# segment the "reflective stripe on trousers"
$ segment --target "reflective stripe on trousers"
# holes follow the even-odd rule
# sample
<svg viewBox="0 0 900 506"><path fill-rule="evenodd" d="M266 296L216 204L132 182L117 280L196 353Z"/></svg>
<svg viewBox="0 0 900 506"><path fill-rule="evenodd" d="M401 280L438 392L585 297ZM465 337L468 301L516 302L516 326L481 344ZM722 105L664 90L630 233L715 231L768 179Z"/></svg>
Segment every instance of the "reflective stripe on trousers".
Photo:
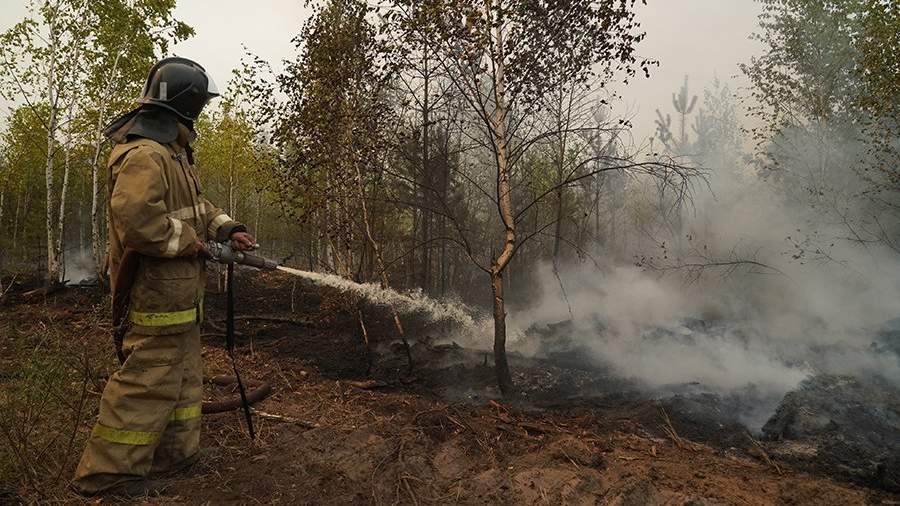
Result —
<svg viewBox="0 0 900 506"><path fill-rule="evenodd" d="M169 312L145 312L131 311L129 316L132 323L143 326L154 327L177 325L201 321L203 306L202 299L198 306L185 310Z"/></svg>
<svg viewBox="0 0 900 506"><path fill-rule="evenodd" d="M176 334L146 335L130 330L123 341L127 359L118 371L110 377L102 395L98 419L78 466L73 484L84 493L96 493L137 477L146 476L153 470L163 471L173 468L198 452L201 426L202 378L202 363L199 325L195 324L187 331Z"/></svg>
<svg viewBox="0 0 900 506"><path fill-rule="evenodd" d="M147 445L156 442L160 437L161 433L157 432L134 431L128 430L111 428L98 423L93 429L92 434L114 443L136 445ZM201 417L202 408L201 404L187 406L174 409L169 418L170 421L183 421L195 419Z"/></svg>
<svg viewBox="0 0 900 506"><path fill-rule="evenodd" d="M93 427L92 435L102 438L107 441L120 444L137 445L148 445L157 441L162 433L156 432L133 431L127 430L110 428L98 423Z"/></svg>
<svg viewBox="0 0 900 506"><path fill-rule="evenodd" d="M170 417L170 421L182 421L189 420L201 417L202 409L202 404L195 404L189 406L177 408L175 409Z"/></svg>

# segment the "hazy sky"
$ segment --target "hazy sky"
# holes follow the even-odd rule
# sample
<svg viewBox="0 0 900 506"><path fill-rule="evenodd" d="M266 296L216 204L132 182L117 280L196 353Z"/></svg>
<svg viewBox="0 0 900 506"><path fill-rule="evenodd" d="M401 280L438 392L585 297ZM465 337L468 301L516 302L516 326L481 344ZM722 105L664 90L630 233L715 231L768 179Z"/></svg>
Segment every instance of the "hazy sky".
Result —
<svg viewBox="0 0 900 506"><path fill-rule="evenodd" d="M702 96L702 88L716 75L732 84L732 89L744 83L742 79L732 79L738 72L737 65L759 51L759 46L747 38L756 27L759 6L754 0L648 0L648 5L639 7L639 19L648 34L647 38L638 48L642 56L660 60L660 67L653 71L651 79L636 79L623 91L629 111L634 114L635 132L639 137L652 134L656 108L671 110L671 93L680 86L685 74L691 75L692 92ZM179 0L175 15L195 28L196 36L174 47L175 54L197 60L210 71L220 88L224 88L232 69L238 65L243 54L242 45L274 64L293 54L291 39L309 15L303 0L221 0L214 2L206 0ZM24 15L26 0L0 0L0 30L5 30Z"/></svg>
<svg viewBox="0 0 900 506"><path fill-rule="evenodd" d="M633 80L622 93L630 110L635 113L634 121L636 134L649 135L653 133L657 107L664 113L673 111L670 96L683 85L684 76L688 74L691 93L703 97L702 90L716 76L728 83L733 91L747 82L739 75L738 64L761 52L761 44L748 38L758 27L757 15L761 12L760 5L752 0L648 0L648 5L639 7L638 18L648 35L638 48L641 56L659 60L660 68L652 69L650 79L641 78Z"/></svg>

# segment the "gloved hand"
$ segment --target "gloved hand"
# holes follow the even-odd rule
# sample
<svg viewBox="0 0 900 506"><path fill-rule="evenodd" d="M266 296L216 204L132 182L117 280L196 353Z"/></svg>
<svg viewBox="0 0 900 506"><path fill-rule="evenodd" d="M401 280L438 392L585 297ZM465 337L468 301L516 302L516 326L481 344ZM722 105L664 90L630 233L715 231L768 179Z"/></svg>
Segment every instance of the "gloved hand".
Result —
<svg viewBox="0 0 900 506"><path fill-rule="evenodd" d="M203 242L198 240L192 245L192 249L188 250L187 254L190 256L203 255L206 253L206 248Z"/></svg>
<svg viewBox="0 0 900 506"><path fill-rule="evenodd" d="M256 248L256 241L253 236L246 232L236 232L231 234L231 248L237 251L248 251Z"/></svg>

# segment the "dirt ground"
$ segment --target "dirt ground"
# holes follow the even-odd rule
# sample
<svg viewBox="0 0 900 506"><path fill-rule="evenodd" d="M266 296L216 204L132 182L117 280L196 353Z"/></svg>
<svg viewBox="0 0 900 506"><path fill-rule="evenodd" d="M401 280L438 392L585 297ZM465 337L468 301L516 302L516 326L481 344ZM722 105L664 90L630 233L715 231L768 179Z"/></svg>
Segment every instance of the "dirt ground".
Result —
<svg viewBox="0 0 900 506"><path fill-rule="evenodd" d="M274 393L255 407L258 439L251 444L240 412L204 416L203 446L215 449L212 456L181 476L171 478L164 496L145 500L145 504L551 504L670 505L767 504L900 504L900 497L820 474L806 474L776 459L748 435L744 441L703 434L677 415L606 378L583 372L562 374L551 364L512 360L517 380L526 392L532 383L540 393L505 401L495 392L490 360L481 353L430 342L431 329L414 321L407 322L417 369L407 375L404 350L392 341L393 332L385 313L366 309L366 321L373 350L371 371L355 315L343 295L293 282L284 275L242 272L238 280L239 366L247 379L270 381ZM56 489L37 490L27 468L19 476L0 475L0 502L117 503L116 498L85 500L65 490L65 477L71 475L80 447L95 418L99 391L114 362L105 315L107 301L99 289L74 288L26 302L18 294L30 287L17 287L0 306L0 389L23 379L16 355L46 336L68 336L95 361L80 407L74 437L67 455L57 458L61 478L53 482ZM210 294L207 305L212 326L204 326L204 355L207 376L231 372L217 324L223 316L221 295ZM576 382L603 383L605 393L587 399L562 395ZM208 399L220 399L232 393L220 387L207 386ZM6 390L5 404L17 390Z"/></svg>

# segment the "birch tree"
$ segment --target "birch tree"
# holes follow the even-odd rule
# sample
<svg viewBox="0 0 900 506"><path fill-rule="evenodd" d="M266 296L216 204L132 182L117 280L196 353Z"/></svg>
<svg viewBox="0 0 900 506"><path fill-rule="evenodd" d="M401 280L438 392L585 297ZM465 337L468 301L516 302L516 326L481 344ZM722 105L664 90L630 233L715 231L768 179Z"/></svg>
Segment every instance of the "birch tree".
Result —
<svg viewBox="0 0 900 506"><path fill-rule="evenodd" d="M104 232L104 196L100 166L106 151L102 129L111 118L129 108L142 89L147 72L159 56L167 54L169 46L192 36L194 32L191 27L173 17L175 0L95 0L90 3L91 44L85 57L90 62L82 89L81 102L82 130L93 147L90 168L91 190L91 253L98 276L102 280L106 247Z"/></svg>
<svg viewBox="0 0 900 506"><path fill-rule="evenodd" d="M641 70L648 74L650 61L638 61L634 48L643 38L633 12L634 0L605 2L585 0L554 2L526 0L430 0L425 2L397 1L396 16L415 9L425 10L436 28L442 65L476 118L493 163L490 188L473 181L495 208L499 234L492 242L487 259L477 258L476 248L461 232L459 240L469 257L490 279L494 325L494 358L498 384L504 394L513 393L513 387L506 354L506 321L504 273L518 250L531 238L544 232L554 221L538 226L525 237L519 236L519 224L538 203L559 189L596 174L588 169L588 160L575 164L558 184L534 194L534 198L515 199L516 186L528 186L529 176L519 173L517 165L529 148L558 131L541 133L535 114L547 106L546 94L567 84L604 86L616 77L627 80ZM600 170L640 170L657 174L684 189L685 181L669 173L678 169L672 163L621 161Z"/></svg>
<svg viewBox="0 0 900 506"><path fill-rule="evenodd" d="M386 141L390 115L385 92L390 73L375 27L368 18L373 11L365 2L358 0L333 0L321 4L296 41L300 54L296 61L290 62L278 81L280 91L288 96L288 102L281 106L274 131L274 141L283 153L285 166L280 176L284 196L293 202L300 217L320 222L330 256L331 268L340 275L360 280L364 271L377 271L377 279L384 288L390 284L369 207L365 201L378 185L389 148ZM411 366L411 358L399 314L390 308L398 337L402 340ZM358 307L359 321L363 337L367 335L361 311Z"/></svg>
<svg viewBox="0 0 900 506"><path fill-rule="evenodd" d="M58 151L71 148L60 140L61 129L71 129L76 95L84 70L83 60L88 32L83 20L87 4L85 0L58 0L30 4L28 17L0 36L0 53L3 59L0 74L0 87L3 98L15 103L23 103L37 115L38 104L45 104L48 114L41 120L44 137L44 177L46 198L45 221L46 247L46 280L48 285L54 285L62 281L64 266L62 257L64 243L63 236L69 164L64 164L61 175L54 162Z"/></svg>
<svg viewBox="0 0 900 506"><path fill-rule="evenodd" d="M190 36L191 28L172 19L175 0L52 0L43 2L33 1L29 3L26 17L0 36L0 96L13 104L22 104L38 118L38 107L46 107L47 113L40 121L44 140L46 271L48 285L59 283L64 278L65 222L70 172L82 167L84 162L72 158L73 149L89 140L95 146L90 168L92 184L92 250L98 270L105 247L101 234L101 204L98 166L103 150L100 128L113 112L117 113L136 97L146 72L158 52L165 51L168 41ZM61 153L62 166L54 162Z"/></svg>

